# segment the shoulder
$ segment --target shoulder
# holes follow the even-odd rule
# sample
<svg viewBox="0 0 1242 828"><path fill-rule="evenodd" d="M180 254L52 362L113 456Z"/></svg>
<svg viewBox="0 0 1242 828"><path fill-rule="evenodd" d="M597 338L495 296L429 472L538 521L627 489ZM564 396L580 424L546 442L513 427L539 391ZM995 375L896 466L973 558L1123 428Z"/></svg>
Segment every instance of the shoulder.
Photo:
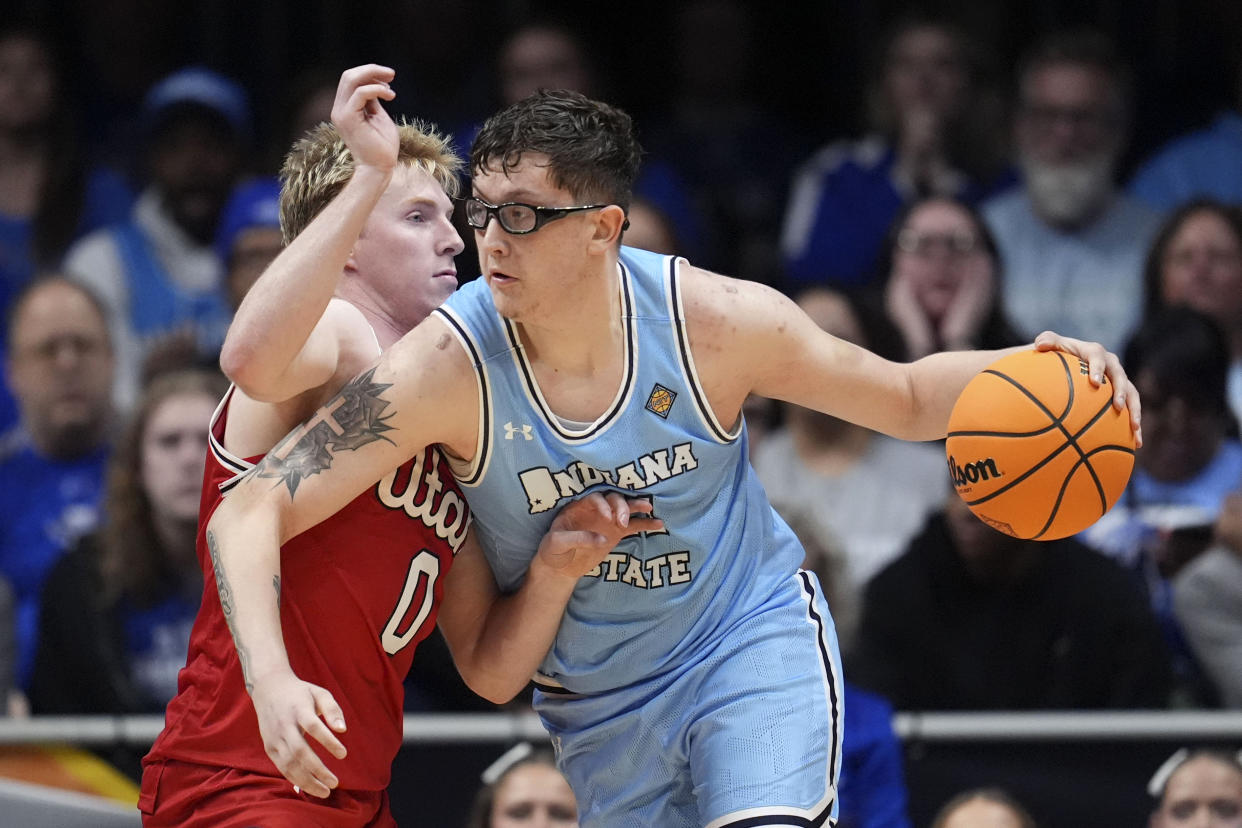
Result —
<svg viewBox="0 0 1242 828"><path fill-rule="evenodd" d="M446 316L437 312L430 315L385 351L380 360L386 371L398 376L417 378L418 383L441 392L450 392L454 389L473 389L474 377L471 358L458 333Z"/></svg>
<svg viewBox="0 0 1242 828"><path fill-rule="evenodd" d="M64 259L64 269L71 279L94 290L100 299L114 306L118 305L125 288L122 263L114 226L102 228L89 233L69 248Z"/></svg>
<svg viewBox="0 0 1242 828"><path fill-rule="evenodd" d="M733 329L760 326L769 314L779 314L795 307L790 299L772 287L748 280L726 276L691 265L683 261L677 271L681 287L681 299L688 321L707 326L726 325Z"/></svg>
<svg viewBox="0 0 1242 828"><path fill-rule="evenodd" d="M87 234L70 246L66 253L65 267L74 273L84 275L90 273L90 268L103 262L112 263L117 261L117 244L114 226L107 226L95 230Z"/></svg>
<svg viewBox="0 0 1242 828"><path fill-rule="evenodd" d="M683 261L678 268L679 298L693 355L700 364L722 362L733 367L740 377L756 362L765 363L772 348L782 347L793 339L790 335L798 328L800 311L790 299L772 287L751 281L725 276L690 265Z"/></svg>

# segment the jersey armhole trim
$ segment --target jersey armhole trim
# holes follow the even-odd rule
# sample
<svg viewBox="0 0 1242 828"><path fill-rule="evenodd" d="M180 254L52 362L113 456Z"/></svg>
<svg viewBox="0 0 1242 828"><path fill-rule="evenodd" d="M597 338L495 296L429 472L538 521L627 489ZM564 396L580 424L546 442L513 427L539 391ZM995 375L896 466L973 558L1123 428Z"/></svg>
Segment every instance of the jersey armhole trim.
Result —
<svg viewBox="0 0 1242 828"><path fill-rule="evenodd" d="M486 368L479 349L468 328L454 310L442 306L432 311L443 318L454 335L469 355L473 365L479 398L479 424L474 459L468 462L459 459L446 452L441 452L461 487L476 487L484 475L490 460L491 448L490 437L491 433L492 403Z"/></svg>
<svg viewBox="0 0 1242 828"><path fill-rule="evenodd" d="M699 416L704 424L719 443L726 444L731 443L739 437L742 431L744 420L740 415L736 427L731 431L720 424L711 408L699 379L690 347L679 280L679 264L685 260L679 257L669 257L666 261L666 275L668 310L673 323L678 353L687 384L691 390Z"/></svg>
<svg viewBox="0 0 1242 828"><path fill-rule="evenodd" d="M207 435L209 452L222 467L233 472L232 476L219 484L218 488L223 493L234 487L246 473L252 469L255 465L242 458L238 457L224 447L223 440L215 435L216 427L229 403L235 390L235 385L231 384L227 390L213 413L209 422Z"/></svg>

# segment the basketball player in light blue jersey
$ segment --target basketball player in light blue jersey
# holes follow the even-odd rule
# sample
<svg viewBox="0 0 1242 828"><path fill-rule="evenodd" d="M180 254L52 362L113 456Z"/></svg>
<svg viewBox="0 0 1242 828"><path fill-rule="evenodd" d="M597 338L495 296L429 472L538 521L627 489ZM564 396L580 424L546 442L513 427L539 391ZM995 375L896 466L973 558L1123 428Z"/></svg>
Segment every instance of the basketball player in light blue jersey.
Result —
<svg viewBox="0 0 1242 828"><path fill-rule="evenodd" d="M803 405L906 439L943 438L952 404L969 379L1003 352L955 352L897 365L824 332L786 298L766 287L709 273L680 260L622 247L621 239L640 152L627 114L574 93L543 91L504 110L484 124L472 150L473 196L465 201L484 274L396 344L340 398L263 462L218 511L210 526L222 550L277 543L320 520L427 442L439 442L450 457L475 514L482 544L502 590L522 584L533 546L559 507L592 491L618 491L650 498L665 531L625 538L593 575L579 581L540 673L536 704L578 799L584 828L833 825L842 734L841 673L832 624L817 579L799 568L804 554L787 526L773 513L747 462L742 403L751 392ZM1117 359L1100 345L1044 333L1035 347L1059 348L1083 357L1096 384L1108 377L1138 429L1138 396ZM347 243L338 228L314 227L325 245Z"/></svg>

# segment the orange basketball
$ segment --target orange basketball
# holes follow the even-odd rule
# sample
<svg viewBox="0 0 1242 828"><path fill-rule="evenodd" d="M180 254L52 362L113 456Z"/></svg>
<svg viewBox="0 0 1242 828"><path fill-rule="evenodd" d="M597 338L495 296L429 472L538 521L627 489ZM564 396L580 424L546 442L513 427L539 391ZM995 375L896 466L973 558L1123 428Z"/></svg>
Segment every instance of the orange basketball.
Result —
<svg viewBox="0 0 1242 828"><path fill-rule="evenodd" d="M958 494L981 520L1006 534L1025 539L1051 540L1075 534L1094 523L1117 501L1133 469L1135 445L1127 411L1118 412L1112 405L1113 387L1107 380L1097 388L1090 384L1086 362L1065 352L1029 350L1003 357L978 374L965 386L950 415L946 448L951 479Z"/></svg>

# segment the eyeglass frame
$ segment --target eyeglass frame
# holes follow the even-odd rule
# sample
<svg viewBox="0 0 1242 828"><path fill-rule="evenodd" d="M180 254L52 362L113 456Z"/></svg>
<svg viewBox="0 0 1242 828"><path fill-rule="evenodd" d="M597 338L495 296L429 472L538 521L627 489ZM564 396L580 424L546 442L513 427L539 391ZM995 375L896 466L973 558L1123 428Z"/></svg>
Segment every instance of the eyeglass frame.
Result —
<svg viewBox="0 0 1242 828"><path fill-rule="evenodd" d="M986 244L979 234L974 232L969 233L969 244L961 244L968 234L950 233L923 233L912 227L903 227L893 240L895 249L908 254L923 257L930 253L931 248L924 246L927 240L937 243L953 257L964 257L976 252L986 250Z"/></svg>
<svg viewBox="0 0 1242 828"><path fill-rule="evenodd" d="M535 232L548 223L564 217L572 213L608 207L614 205L606 203L568 207L549 207L520 202L506 202L495 205L475 196L467 196L460 199L465 206L464 211L467 225L477 231L485 231L488 224L494 217L502 230L511 235L527 235ZM534 212L535 218L534 226L527 230L514 230L509 228L501 217L500 210L513 206L526 208ZM485 209L487 217L480 226L473 223L470 216L470 205L473 201Z"/></svg>

